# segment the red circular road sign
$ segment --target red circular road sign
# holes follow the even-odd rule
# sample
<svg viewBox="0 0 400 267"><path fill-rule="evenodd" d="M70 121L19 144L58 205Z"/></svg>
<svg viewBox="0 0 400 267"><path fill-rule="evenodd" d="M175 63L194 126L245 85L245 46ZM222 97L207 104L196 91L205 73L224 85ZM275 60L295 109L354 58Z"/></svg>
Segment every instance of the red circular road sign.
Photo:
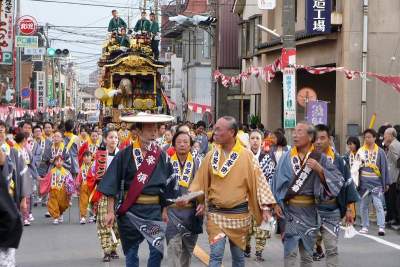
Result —
<svg viewBox="0 0 400 267"><path fill-rule="evenodd" d="M22 16L18 21L18 25L20 33L23 35L34 35L37 31L37 22L35 18L31 16Z"/></svg>

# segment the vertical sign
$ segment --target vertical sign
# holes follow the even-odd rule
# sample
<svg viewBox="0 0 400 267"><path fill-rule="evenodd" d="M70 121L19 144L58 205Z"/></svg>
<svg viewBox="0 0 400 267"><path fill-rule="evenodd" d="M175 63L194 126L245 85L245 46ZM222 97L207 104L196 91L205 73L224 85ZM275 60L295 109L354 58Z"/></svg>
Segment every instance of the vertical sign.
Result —
<svg viewBox="0 0 400 267"><path fill-rule="evenodd" d="M13 41L14 35L13 22L14 4L14 0L0 0L0 64L7 65L13 65Z"/></svg>
<svg viewBox="0 0 400 267"><path fill-rule="evenodd" d="M312 34L331 33L331 17L332 5L331 0L307 0L306 3L307 7L306 11L307 33Z"/></svg>
<svg viewBox="0 0 400 267"><path fill-rule="evenodd" d="M258 8L262 10L271 10L275 9L276 5L276 0L259 0L257 1L258 5Z"/></svg>
<svg viewBox="0 0 400 267"><path fill-rule="evenodd" d="M296 99L295 101L296 95L296 68L285 68L283 71L283 84L284 118L284 129L291 128L295 128L296 124Z"/></svg>
<svg viewBox="0 0 400 267"><path fill-rule="evenodd" d="M37 102L37 108L44 108L45 106L45 72L43 71L36 71L36 85L37 93L36 95L37 99L36 104Z"/></svg>
<svg viewBox="0 0 400 267"><path fill-rule="evenodd" d="M328 103L324 101L311 101L307 103L307 121L312 124L315 125L322 124L327 125Z"/></svg>

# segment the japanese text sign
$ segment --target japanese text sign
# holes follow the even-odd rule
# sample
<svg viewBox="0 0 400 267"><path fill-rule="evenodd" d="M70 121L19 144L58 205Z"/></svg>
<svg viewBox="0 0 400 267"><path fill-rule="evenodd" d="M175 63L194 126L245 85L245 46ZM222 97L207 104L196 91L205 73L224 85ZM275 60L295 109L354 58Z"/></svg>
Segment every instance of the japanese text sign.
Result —
<svg viewBox="0 0 400 267"><path fill-rule="evenodd" d="M306 3L307 6L306 13L307 33L312 34L331 33L331 17L332 5L331 0L307 0Z"/></svg>
<svg viewBox="0 0 400 267"><path fill-rule="evenodd" d="M13 61L13 31L14 33L13 24L14 0L0 0L0 60L0 64L4 64L11 65Z"/></svg>

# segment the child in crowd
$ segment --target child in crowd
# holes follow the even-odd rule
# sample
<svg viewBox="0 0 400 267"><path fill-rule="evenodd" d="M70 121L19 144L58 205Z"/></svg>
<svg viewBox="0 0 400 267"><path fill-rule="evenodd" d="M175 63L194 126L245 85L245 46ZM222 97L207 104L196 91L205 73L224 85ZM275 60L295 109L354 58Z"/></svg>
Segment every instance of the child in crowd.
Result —
<svg viewBox="0 0 400 267"><path fill-rule="evenodd" d="M85 224L86 222L87 210L89 202L89 199L91 192L88 186L87 181L88 174L91 170L92 166L94 165L92 159L92 153L88 150L83 153L83 162L81 166L79 174L76 180L76 188L79 195L79 199L80 219L80 224Z"/></svg>
<svg viewBox="0 0 400 267"><path fill-rule="evenodd" d="M54 160L55 167L50 170L44 179L45 183L49 185L47 190L49 191L48 210L50 214L53 219L53 224L57 225L58 224L63 222L62 214L69 208L70 198L74 191L74 182L73 178L71 174L67 169L63 167L64 161L62 155L57 155Z"/></svg>

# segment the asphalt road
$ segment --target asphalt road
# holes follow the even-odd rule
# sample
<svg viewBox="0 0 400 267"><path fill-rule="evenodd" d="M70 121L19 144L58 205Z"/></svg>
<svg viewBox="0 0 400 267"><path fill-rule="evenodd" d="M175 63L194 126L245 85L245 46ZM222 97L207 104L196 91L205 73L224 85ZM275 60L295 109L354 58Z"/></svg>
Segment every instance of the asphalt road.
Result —
<svg viewBox="0 0 400 267"><path fill-rule="evenodd" d="M34 208L35 220L30 227L25 227L20 247L17 252L17 267L63 267L118 266L124 266L124 257L106 264L101 261L102 253L94 224L79 225L78 210L74 200L74 206L71 210L64 215L64 223L60 225L52 225L51 220L44 217L45 208ZM388 229L385 237L381 238L377 236L377 227L370 227L370 237L358 235L351 239L340 238L340 266L363 267L400 267L400 233ZM283 249L279 239L274 235L268 242L263 254L266 260L263 264L255 262L254 257L246 260L246 266L283 266L282 255ZM140 250L140 266L146 266L148 251L148 244L142 243ZM198 245L208 253L209 250L206 233L199 238ZM231 260L228 246L226 246L224 261L224 266L231 266ZM194 256L191 266L205 266ZM324 262L317 262L313 265L320 267L325 266ZM163 265L167 266L164 260Z"/></svg>

